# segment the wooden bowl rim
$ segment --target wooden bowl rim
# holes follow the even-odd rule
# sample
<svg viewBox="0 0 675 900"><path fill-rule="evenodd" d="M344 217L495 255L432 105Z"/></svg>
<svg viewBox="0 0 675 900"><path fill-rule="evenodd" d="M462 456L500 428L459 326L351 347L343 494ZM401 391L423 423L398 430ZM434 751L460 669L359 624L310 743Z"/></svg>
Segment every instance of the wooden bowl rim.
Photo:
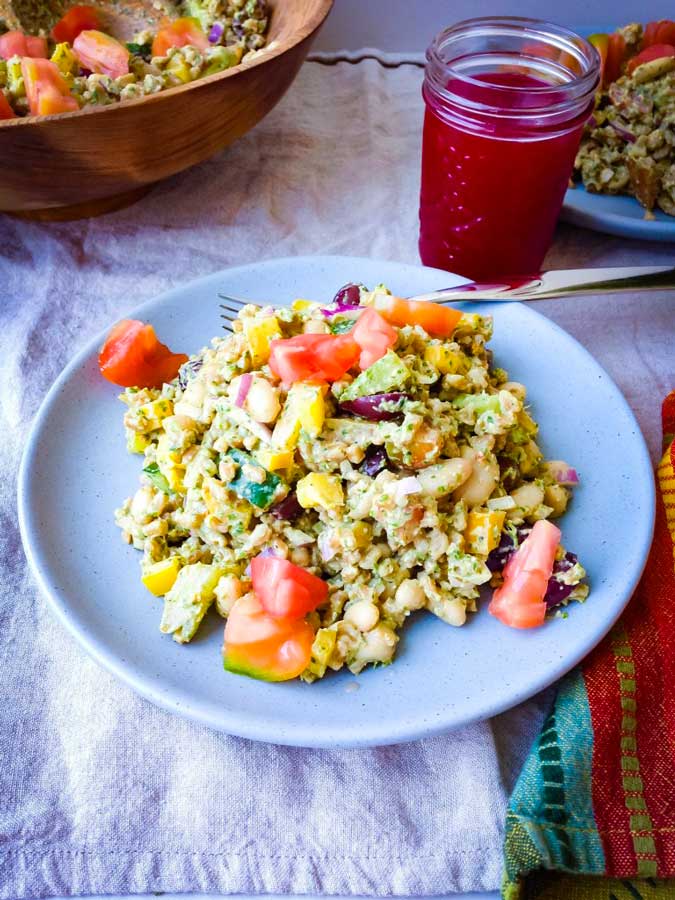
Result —
<svg viewBox="0 0 675 900"><path fill-rule="evenodd" d="M326 18L334 4L334 0L314 0L315 7L310 17L297 28L283 44L272 45L261 48L251 60L245 60L236 66L203 78L135 99L104 106L93 105L75 111L48 115L17 117L0 121L0 129L16 128L98 114L114 113L135 106L163 101L180 93L184 93L202 86L233 77L245 70L252 69L286 53L318 29Z"/></svg>

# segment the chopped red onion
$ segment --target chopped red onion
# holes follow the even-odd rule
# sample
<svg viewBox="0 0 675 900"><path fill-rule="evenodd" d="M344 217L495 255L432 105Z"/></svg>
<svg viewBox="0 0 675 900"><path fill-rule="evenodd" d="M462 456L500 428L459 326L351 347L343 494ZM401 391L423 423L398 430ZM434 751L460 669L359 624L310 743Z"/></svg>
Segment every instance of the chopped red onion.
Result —
<svg viewBox="0 0 675 900"><path fill-rule="evenodd" d="M321 532L318 537L317 542L322 560L327 563L336 556L338 551L334 537L330 532Z"/></svg>
<svg viewBox="0 0 675 900"><path fill-rule="evenodd" d="M243 408L253 380L253 377L251 373L244 373L240 378L239 384L235 401L235 407Z"/></svg>
<svg viewBox="0 0 675 900"><path fill-rule="evenodd" d="M579 475L575 469L562 460L551 460L546 463L545 467L548 471L558 483L564 486L574 486L580 483Z"/></svg>
<svg viewBox="0 0 675 900"><path fill-rule="evenodd" d="M354 313L363 309L360 305L348 304L344 303L327 308L321 308L322 314L327 317L332 317L339 314L350 313Z"/></svg>
<svg viewBox="0 0 675 900"><path fill-rule="evenodd" d="M621 125L614 121L610 121L610 126L617 134L621 138L625 141L629 143L635 143L637 139L635 135L627 128Z"/></svg>
<svg viewBox="0 0 675 900"><path fill-rule="evenodd" d="M360 397L350 401L346 401L339 404L341 410L368 420L377 422L395 420L401 416L401 407L404 400L409 398L409 395L403 392L388 392Z"/></svg>
<svg viewBox="0 0 675 900"><path fill-rule="evenodd" d="M224 26L219 22L215 22L211 28L209 32L208 37L209 42L213 44L217 44L220 40L224 32Z"/></svg>

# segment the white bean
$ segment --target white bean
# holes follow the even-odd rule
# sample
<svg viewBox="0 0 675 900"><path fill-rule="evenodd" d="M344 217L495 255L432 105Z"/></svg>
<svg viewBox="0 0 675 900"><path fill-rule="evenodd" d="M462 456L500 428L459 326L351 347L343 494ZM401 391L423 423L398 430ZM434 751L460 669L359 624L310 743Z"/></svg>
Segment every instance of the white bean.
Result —
<svg viewBox="0 0 675 900"><path fill-rule="evenodd" d="M482 455L470 447L466 446L462 448L462 457L472 462L472 471L470 477L454 492L453 497L457 500L463 500L470 507L480 506L484 504L493 492L499 482L500 470L497 461Z"/></svg>
<svg viewBox="0 0 675 900"><path fill-rule="evenodd" d="M420 483L423 493L436 497L446 495L454 491L470 477L473 467L471 461L461 458L454 458L427 467L419 471L416 476Z"/></svg>

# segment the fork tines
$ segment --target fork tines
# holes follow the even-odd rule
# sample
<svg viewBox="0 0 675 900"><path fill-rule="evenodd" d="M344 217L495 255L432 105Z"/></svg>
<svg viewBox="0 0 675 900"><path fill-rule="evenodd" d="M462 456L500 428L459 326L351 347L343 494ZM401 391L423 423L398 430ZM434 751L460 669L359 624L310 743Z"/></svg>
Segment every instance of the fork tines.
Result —
<svg viewBox="0 0 675 900"><path fill-rule="evenodd" d="M232 323L237 317L241 309L248 304L248 301L227 295L219 294L219 298L224 301L220 306L223 311L220 316L225 322L224 329L232 331Z"/></svg>

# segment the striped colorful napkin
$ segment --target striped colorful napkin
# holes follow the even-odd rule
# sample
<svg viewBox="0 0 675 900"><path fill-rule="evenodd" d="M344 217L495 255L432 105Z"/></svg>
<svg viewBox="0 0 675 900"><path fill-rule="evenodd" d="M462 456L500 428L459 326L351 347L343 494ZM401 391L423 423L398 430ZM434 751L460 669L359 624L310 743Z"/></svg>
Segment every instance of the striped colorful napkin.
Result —
<svg viewBox="0 0 675 900"><path fill-rule="evenodd" d="M510 801L506 822L504 900L645 900L675 897L675 390L663 402L664 455L657 469L657 509L654 541L644 575L623 617L585 662L563 679L552 709L522 771Z"/></svg>

